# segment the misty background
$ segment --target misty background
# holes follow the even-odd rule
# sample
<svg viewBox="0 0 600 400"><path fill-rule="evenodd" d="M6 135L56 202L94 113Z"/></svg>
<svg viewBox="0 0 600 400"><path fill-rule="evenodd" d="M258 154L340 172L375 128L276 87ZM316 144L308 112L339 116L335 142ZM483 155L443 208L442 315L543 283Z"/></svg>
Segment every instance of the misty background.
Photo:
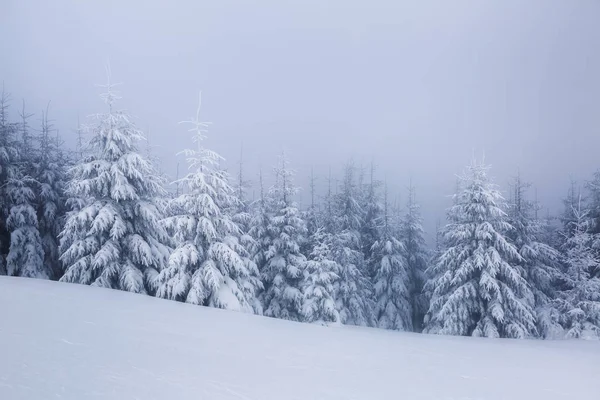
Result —
<svg viewBox="0 0 600 400"><path fill-rule="evenodd" d="M29 111L37 114L31 125L36 125L41 111L51 100L50 115L65 140L74 148L77 119L104 110L95 85L105 83L105 65L109 59L114 82L120 82L121 105L137 117L136 124L146 132L163 169L174 178L177 162L176 152L192 145L187 128L177 123L194 115L200 89L203 97L201 120L213 122L205 146L224 155L229 171L235 175L243 143L246 177L256 185L259 166L268 171L284 148L297 172L297 184L303 187L303 203L308 203L308 176L314 167L320 192L325 192L328 167L339 178L344 163L352 157L357 165L377 164L377 178L387 181L392 196L404 195L410 178L414 182L430 239L437 219L442 219L458 175L474 154L492 165L492 175L505 191L509 180L519 169L524 179L534 183L540 202L552 212L558 211L572 176L582 183L600 166L600 2L595 0L459 1L272 1L154 1L0 0L0 79L14 98L12 113L16 113L23 98Z"/></svg>

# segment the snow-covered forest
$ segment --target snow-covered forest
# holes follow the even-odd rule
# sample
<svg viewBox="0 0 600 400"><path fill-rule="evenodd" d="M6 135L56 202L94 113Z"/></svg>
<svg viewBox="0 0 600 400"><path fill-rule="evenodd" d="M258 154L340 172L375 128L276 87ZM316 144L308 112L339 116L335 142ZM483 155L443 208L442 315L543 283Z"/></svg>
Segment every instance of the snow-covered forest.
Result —
<svg viewBox="0 0 600 400"><path fill-rule="evenodd" d="M238 171L226 171L222 156L204 145L211 134L198 106L195 117L186 123L191 139L182 151L189 167L184 177L165 176L130 114L120 109L118 94L110 83L105 86L98 112L79 126L76 148L66 148L47 111L35 116L3 91L0 100L0 275L45 279L115 289L182 302L307 323L353 325L436 334L512 338L600 338L600 172L591 171L588 179L565 188L564 211L556 216L541 212L543 199L535 199L529 184L519 176L503 191L492 180L488 164L472 159L460 174L445 223L440 224L434 246L428 246L416 189L411 186L402 205L390 198L384 179L377 175L376 164L364 169L348 161L340 177L326 176L303 189L311 199L303 208L298 205L293 163L288 154L273 154L273 167L252 180L240 161ZM258 196L249 196L250 181Z"/></svg>

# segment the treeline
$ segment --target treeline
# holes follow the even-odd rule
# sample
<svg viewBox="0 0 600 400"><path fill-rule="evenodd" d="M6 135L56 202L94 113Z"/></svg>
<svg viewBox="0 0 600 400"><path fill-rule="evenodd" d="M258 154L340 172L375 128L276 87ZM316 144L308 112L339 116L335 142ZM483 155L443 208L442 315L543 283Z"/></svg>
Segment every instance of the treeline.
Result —
<svg viewBox="0 0 600 400"><path fill-rule="evenodd" d="M570 187L558 225L538 215L539 205L528 198L528 184L516 177L505 200L488 177L487 166L474 162L465 169L447 216L447 224L437 232L435 250L426 247L420 209L411 186L404 206L389 202L386 185L376 179L374 166L367 173L348 162L339 186L334 189L330 175L325 196L316 196L315 178L311 175L310 204L301 210L295 202L296 188L288 160L283 153L273 171L274 185L266 187L260 172L258 199L249 201L243 167L234 178L224 169L220 155L202 146L208 129L198 115L189 123L193 134L194 147L184 151L190 172L173 184L176 190L167 191L167 183L150 156L139 149L144 136L126 113L115 108L115 94L110 84L102 97L107 108L85 125L87 144L80 140L76 152L65 149L45 110L36 128L31 125L32 116L23 109L17 122L9 119L10 98L3 92L0 101L0 275L50 279L128 291L194 304L248 312L300 322L346 324L441 334L515 338L600 337L600 172L580 190L575 184Z"/></svg>

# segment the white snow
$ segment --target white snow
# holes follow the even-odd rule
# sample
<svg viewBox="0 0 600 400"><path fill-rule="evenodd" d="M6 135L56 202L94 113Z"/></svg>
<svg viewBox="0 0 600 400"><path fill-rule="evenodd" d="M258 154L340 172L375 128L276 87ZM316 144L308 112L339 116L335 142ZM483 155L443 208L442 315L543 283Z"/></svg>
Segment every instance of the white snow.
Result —
<svg viewBox="0 0 600 400"><path fill-rule="evenodd" d="M592 399L600 396L597 384L600 373L600 342L579 340L558 341L485 339L411 334L365 328L327 327L289 322L235 312L206 308L112 290L32 279L0 277L0 400L61 399L187 399L202 400L369 399L509 400Z"/></svg>

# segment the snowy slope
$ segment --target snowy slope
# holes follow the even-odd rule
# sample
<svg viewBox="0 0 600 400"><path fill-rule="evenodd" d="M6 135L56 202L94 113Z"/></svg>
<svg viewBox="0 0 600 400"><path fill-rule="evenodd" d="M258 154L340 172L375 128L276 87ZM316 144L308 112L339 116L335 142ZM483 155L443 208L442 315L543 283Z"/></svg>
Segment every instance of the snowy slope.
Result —
<svg viewBox="0 0 600 400"><path fill-rule="evenodd" d="M33 399L212 399L272 400L299 399L441 399L510 399L599 399L600 393L597 383L600 376L600 343L587 341L518 341L447 337L411 334L361 328L313 326L188 305L110 290L38 280L0 277L0 400Z"/></svg>

